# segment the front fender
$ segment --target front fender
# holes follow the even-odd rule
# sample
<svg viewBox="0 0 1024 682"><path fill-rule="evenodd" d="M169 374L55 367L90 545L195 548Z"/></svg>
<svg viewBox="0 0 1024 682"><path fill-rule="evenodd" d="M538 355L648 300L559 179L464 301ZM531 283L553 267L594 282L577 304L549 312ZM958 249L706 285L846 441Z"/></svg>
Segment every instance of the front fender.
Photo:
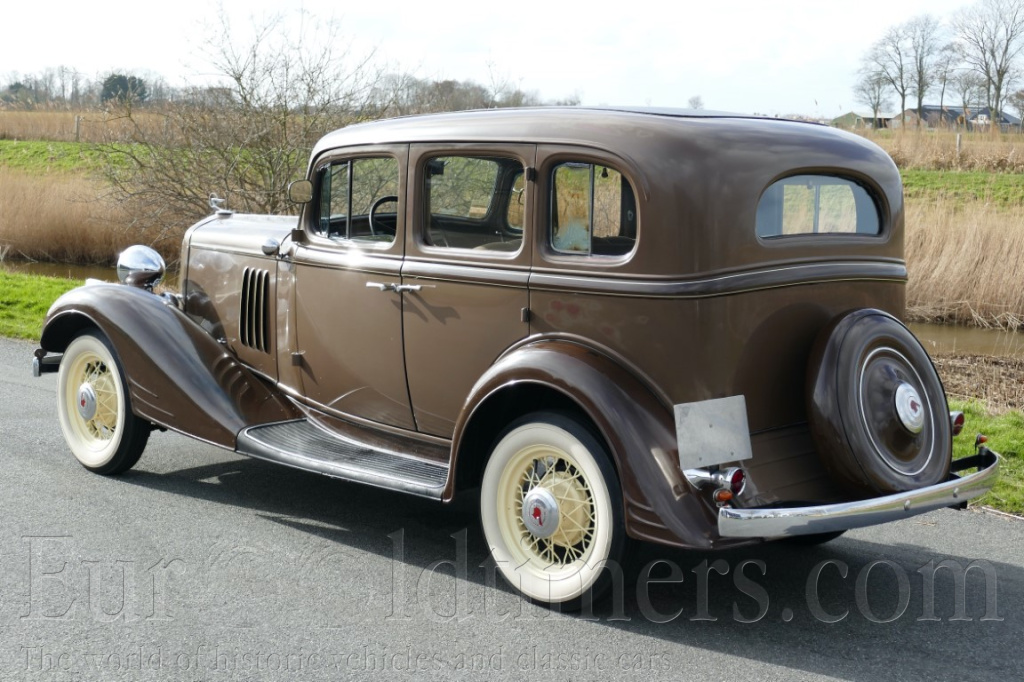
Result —
<svg viewBox="0 0 1024 682"><path fill-rule="evenodd" d="M457 425L453 445L453 472L460 458L474 453L463 453L467 431L489 401L498 400L503 391L520 389L525 385L539 386L558 393L570 400L591 419L609 447L622 484L627 531L632 537L692 548L710 548L717 533L715 512L694 494L679 468L677 439L672 409L634 374L605 354L568 340L547 339L533 341L509 351L496 362L474 386ZM450 480L446 496L453 494L454 480Z"/></svg>
<svg viewBox="0 0 1024 682"><path fill-rule="evenodd" d="M298 412L287 399L260 379L181 311L164 303L161 298L137 288L111 284L96 284L75 289L60 297L49 310L40 342L43 350L62 353L72 339L85 328L96 327L109 338L128 380L133 412L140 417L160 425L229 449L235 449L235 436L244 427L299 417Z"/></svg>

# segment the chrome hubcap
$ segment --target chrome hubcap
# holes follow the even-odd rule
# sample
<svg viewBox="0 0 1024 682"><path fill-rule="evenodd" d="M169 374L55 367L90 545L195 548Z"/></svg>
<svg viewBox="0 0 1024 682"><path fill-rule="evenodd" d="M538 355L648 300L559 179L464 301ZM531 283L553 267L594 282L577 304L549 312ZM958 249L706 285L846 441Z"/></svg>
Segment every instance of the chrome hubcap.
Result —
<svg viewBox="0 0 1024 682"><path fill-rule="evenodd" d="M88 421L92 420L95 416L97 411L97 399L95 391L90 383L86 382L81 385L78 390L77 407L79 413L83 420Z"/></svg>
<svg viewBox="0 0 1024 682"><path fill-rule="evenodd" d="M526 528L534 537L544 539L551 537L559 526L560 515L558 503L553 494L547 488L535 487L524 497L521 515L522 520Z"/></svg>
<svg viewBox="0 0 1024 682"><path fill-rule="evenodd" d="M914 387L905 382L898 386L895 396L895 408L901 423L906 430L915 435L919 434L923 429L926 416L924 406L920 397Z"/></svg>

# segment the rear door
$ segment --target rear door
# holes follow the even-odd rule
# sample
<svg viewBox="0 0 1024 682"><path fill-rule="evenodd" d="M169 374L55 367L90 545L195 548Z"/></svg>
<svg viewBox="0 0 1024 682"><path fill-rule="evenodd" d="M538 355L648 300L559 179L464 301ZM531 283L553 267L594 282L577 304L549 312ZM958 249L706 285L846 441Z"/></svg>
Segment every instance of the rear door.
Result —
<svg viewBox="0 0 1024 682"><path fill-rule="evenodd" d="M531 267L533 198L531 177L536 151L534 145L413 145L410 150L409 182L413 199L407 214L406 258L402 271L404 343L408 384L416 426L421 432L451 438L461 407L475 382L509 346L529 335L527 285Z"/></svg>

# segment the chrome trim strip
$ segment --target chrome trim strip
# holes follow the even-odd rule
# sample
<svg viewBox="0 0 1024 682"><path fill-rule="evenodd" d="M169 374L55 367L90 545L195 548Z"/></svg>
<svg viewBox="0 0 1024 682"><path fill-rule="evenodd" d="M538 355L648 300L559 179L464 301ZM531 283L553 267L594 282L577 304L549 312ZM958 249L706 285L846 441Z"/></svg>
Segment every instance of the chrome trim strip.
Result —
<svg viewBox="0 0 1024 682"><path fill-rule="evenodd" d="M526 287L530 276L529 267L517 266L510 263L506 267L499 261L493 264L491 262L474 264L440 263L425 262L411 258L404 263L401 274L403 278L413 278L425 280L447 281L515 287Z"/></svg>
<svg viewBox="0 0 1024 682"><path fill-rule="evenodd" d="M957 506L988 491L998 478L999 455L983 447L975 457L953 462L967 468L978 467L978 472L925 488L861 501L793 508L720 508L718 516L718 530L721 537L744 538L767 538L833 532L879 524L911 517L941 508Z"/></svg>
<svg viewBox="0 0 1024 682"><path fill-rule="evenodd" d="M529 285L531 289L549 291L598 292L607 295L665 298L700 298L758 290L806 284L851 281L881 281L906 282L907 270L904 263L879 261L875 262L851 261L792 265L758 269L690 280L638 280L593 276L586 271L570 275L548 273L536 267L531 275Z"/></svg>

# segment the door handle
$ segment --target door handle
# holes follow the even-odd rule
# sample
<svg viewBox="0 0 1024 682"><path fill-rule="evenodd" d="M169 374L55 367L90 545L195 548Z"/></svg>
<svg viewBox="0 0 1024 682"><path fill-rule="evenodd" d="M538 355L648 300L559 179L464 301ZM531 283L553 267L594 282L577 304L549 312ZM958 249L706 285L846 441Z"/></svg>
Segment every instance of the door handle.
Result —
<svg viewBox="0 0 1024 682"><path fill-rule="evenodd" d="M397 284L391 283L367 282L365 287L370 288L377 289L382 292L390 291L394 291L398 290Z"/></svg>
<svg viewBox="0 0 1024 682"><path fill-rule="evenodd" d="M424 287L421 285L415 285L403 284L395 287L394 290L397 292L416 292L420 291Z"/></svg>

